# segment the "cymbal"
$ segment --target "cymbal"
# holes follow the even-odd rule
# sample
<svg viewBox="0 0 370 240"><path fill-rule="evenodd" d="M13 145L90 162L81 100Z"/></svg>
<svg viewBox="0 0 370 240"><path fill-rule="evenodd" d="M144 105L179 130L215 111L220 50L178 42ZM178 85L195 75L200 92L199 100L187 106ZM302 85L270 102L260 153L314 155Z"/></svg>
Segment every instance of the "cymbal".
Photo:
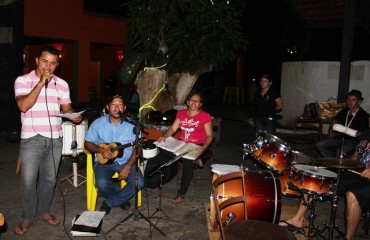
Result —
<svg viewBox="0 0 370 240"><path fill-rule="evenodd" d="M360 168L364 168L366 166L362 163L351 159L345 158L321 158L316 161L319 165L323 165L327 167L337 168L344 169Z"/></svg>

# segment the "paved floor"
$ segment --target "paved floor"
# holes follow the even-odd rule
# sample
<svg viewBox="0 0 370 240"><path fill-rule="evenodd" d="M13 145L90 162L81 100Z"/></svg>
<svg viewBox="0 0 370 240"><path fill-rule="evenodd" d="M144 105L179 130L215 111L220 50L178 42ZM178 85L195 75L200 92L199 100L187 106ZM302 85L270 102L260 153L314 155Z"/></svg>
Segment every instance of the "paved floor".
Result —
<svg viewBox="0 0 370 240"><path fill-rule="evenodd" d="M180 204L174 204L169 201L176 194L177 184L176 178L163 186L161 202L163 212L161 212L159 221L155 218L150 219L166 236L162 235L159 231L151 229L146 217L152 215L159 205L159 189L145 189L143 196L143 205L136 210L132 208L126 212L119 209L113 209L111 213L104 218L102 229L105 233L125 218L130 217L124 223L119 225L108 234L97 237L71 237L69 234L72 218L86 210L86 195L85 184L75 187L65 180L58 183L52 206L52 212L62 217L64 222L55 228L39 221L35 222L29 229L28 233L24 236L16 236L13 231L19 220L20 214L19 188L20 184L20 177L15 175L15 170L19 146L18 143L8 143L6 134L2 134L0 140L1 159L0 170L0 177L2 184L2 193L0 197L0 210L5 216L9 230L0 237L4 239L70 239L120 239L124 240L159 239L173 239L202 240L209 239L206 215L207 205L210 200L210 185L208 180L198 180L196 192L192 183L184 202ZM215 163L240 165L242 160L242 143L249 143L255 139L254 131L246 122L246 114L243 109L234 107L225 108L219 107L209 107L208 111L217 117L222 117L221 128L221 141L214 147ZM317 202L316 211L315 225L322 228L323 224L329 220L331 206L329 202ZM60 164L59 180L71 174L71 166L68 159ZM300 199L282 196L283 207L289 207L293 212ZM341 199L338 207L336 222L343 231L343 200ZM254 158L248 158L246 164L251 170L256 168ZM210 176L209 164L199 171L202 176ZM310 156L314 156L313 148L308 148L306 154ZM288 136L285 134L277 134L283 140ZM80 169L79 173L85 176L85 169ZM97 206L104 200L99 196ZM303 240L302 236L296 237Z"/></svg>

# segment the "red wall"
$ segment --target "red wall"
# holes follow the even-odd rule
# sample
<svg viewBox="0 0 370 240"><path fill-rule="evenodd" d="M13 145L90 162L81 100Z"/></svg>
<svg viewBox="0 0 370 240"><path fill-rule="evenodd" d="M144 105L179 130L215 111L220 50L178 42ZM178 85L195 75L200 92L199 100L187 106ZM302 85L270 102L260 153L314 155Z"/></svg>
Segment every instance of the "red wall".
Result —
<svg viewBox="0 0 370 240"><path fill-rule="evenodd" d="M128 32L126 19L117 17L104 16L83 12L83 0L66 0L60 1L38 0L26 0L24 3L24 34L26 37L51 38L63 39L68 41L68 43L63 43L63 55L58 75L63 78L69 83L71 88L76 85L78 90L76 98L79 102L89 102L89 89L93 88L100 89L101 81L90 81L89 77L90 61L95 61L100 62L101 66L99 80L108 76L112 70L118 71L120 63L117 57L117 51L122 51L123 47L127 41L127 34ZM24 46L27 53L27 71L33 70L37 51L42 44ZM77 69L73 69L73 46L72 42L77 42ZM102 47L98 49L91 46L97 46L93 43L99 43ZM73 73L77 73L77 79L73 79Z"/></svg>

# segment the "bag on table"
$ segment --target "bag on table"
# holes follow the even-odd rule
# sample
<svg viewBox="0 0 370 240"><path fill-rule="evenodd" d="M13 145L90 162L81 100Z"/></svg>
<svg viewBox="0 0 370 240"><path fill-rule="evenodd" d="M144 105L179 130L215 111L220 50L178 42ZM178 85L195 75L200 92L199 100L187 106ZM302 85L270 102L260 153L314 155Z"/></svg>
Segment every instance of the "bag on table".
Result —
<svg viewBox="0 0 370 240"><path fill-rule="evenodd" d="M331 97L325 102L323 102L317 101L317 118L324 119L331 119L337 116L337 115L340 111L346 107L346 103L344 101L343 103L329 102L331 100L336 100L336 98L335 97Z"/></svg>

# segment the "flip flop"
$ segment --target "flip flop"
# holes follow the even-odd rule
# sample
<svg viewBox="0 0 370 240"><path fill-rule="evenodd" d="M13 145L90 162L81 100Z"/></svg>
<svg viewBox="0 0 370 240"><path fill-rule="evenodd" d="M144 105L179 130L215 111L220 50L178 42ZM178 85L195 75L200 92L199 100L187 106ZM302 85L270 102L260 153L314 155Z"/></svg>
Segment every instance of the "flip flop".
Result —
<svg viewBox="0 0 370 240"><path fill-rule="evenodd" d="M15 234L19 235L23 235L27 232L29 227L31 226L32 222L30 222L26 220L22 220L15 229L15 231L14 229Z"/></svg>
<svg viewBox="0 0 370 240"><path fill-rule="evenodd" d="M52 214L46 214L42 216L38 216L40 217L38 219L49 224L49 225L56 226L60 223L60 218L55 216Z"/></svg>
<svg viewBox="0 0 370 240"><path fill-rule="evenodd" d="M284 226L279 224L279 226L283 227L290 231L294 233L299 233L304 234L304 228L302 227L298 227L293 225L289 223L285 220L282 220L278 223L285 223L286 225Z"/></svg>
<svg viewBox="0 0 370 240"><path fill-rule="evenodd" d="M174 203L180 203L186 198L183 196L178 194L176 197L171 200L173 204Z"/></svg>

